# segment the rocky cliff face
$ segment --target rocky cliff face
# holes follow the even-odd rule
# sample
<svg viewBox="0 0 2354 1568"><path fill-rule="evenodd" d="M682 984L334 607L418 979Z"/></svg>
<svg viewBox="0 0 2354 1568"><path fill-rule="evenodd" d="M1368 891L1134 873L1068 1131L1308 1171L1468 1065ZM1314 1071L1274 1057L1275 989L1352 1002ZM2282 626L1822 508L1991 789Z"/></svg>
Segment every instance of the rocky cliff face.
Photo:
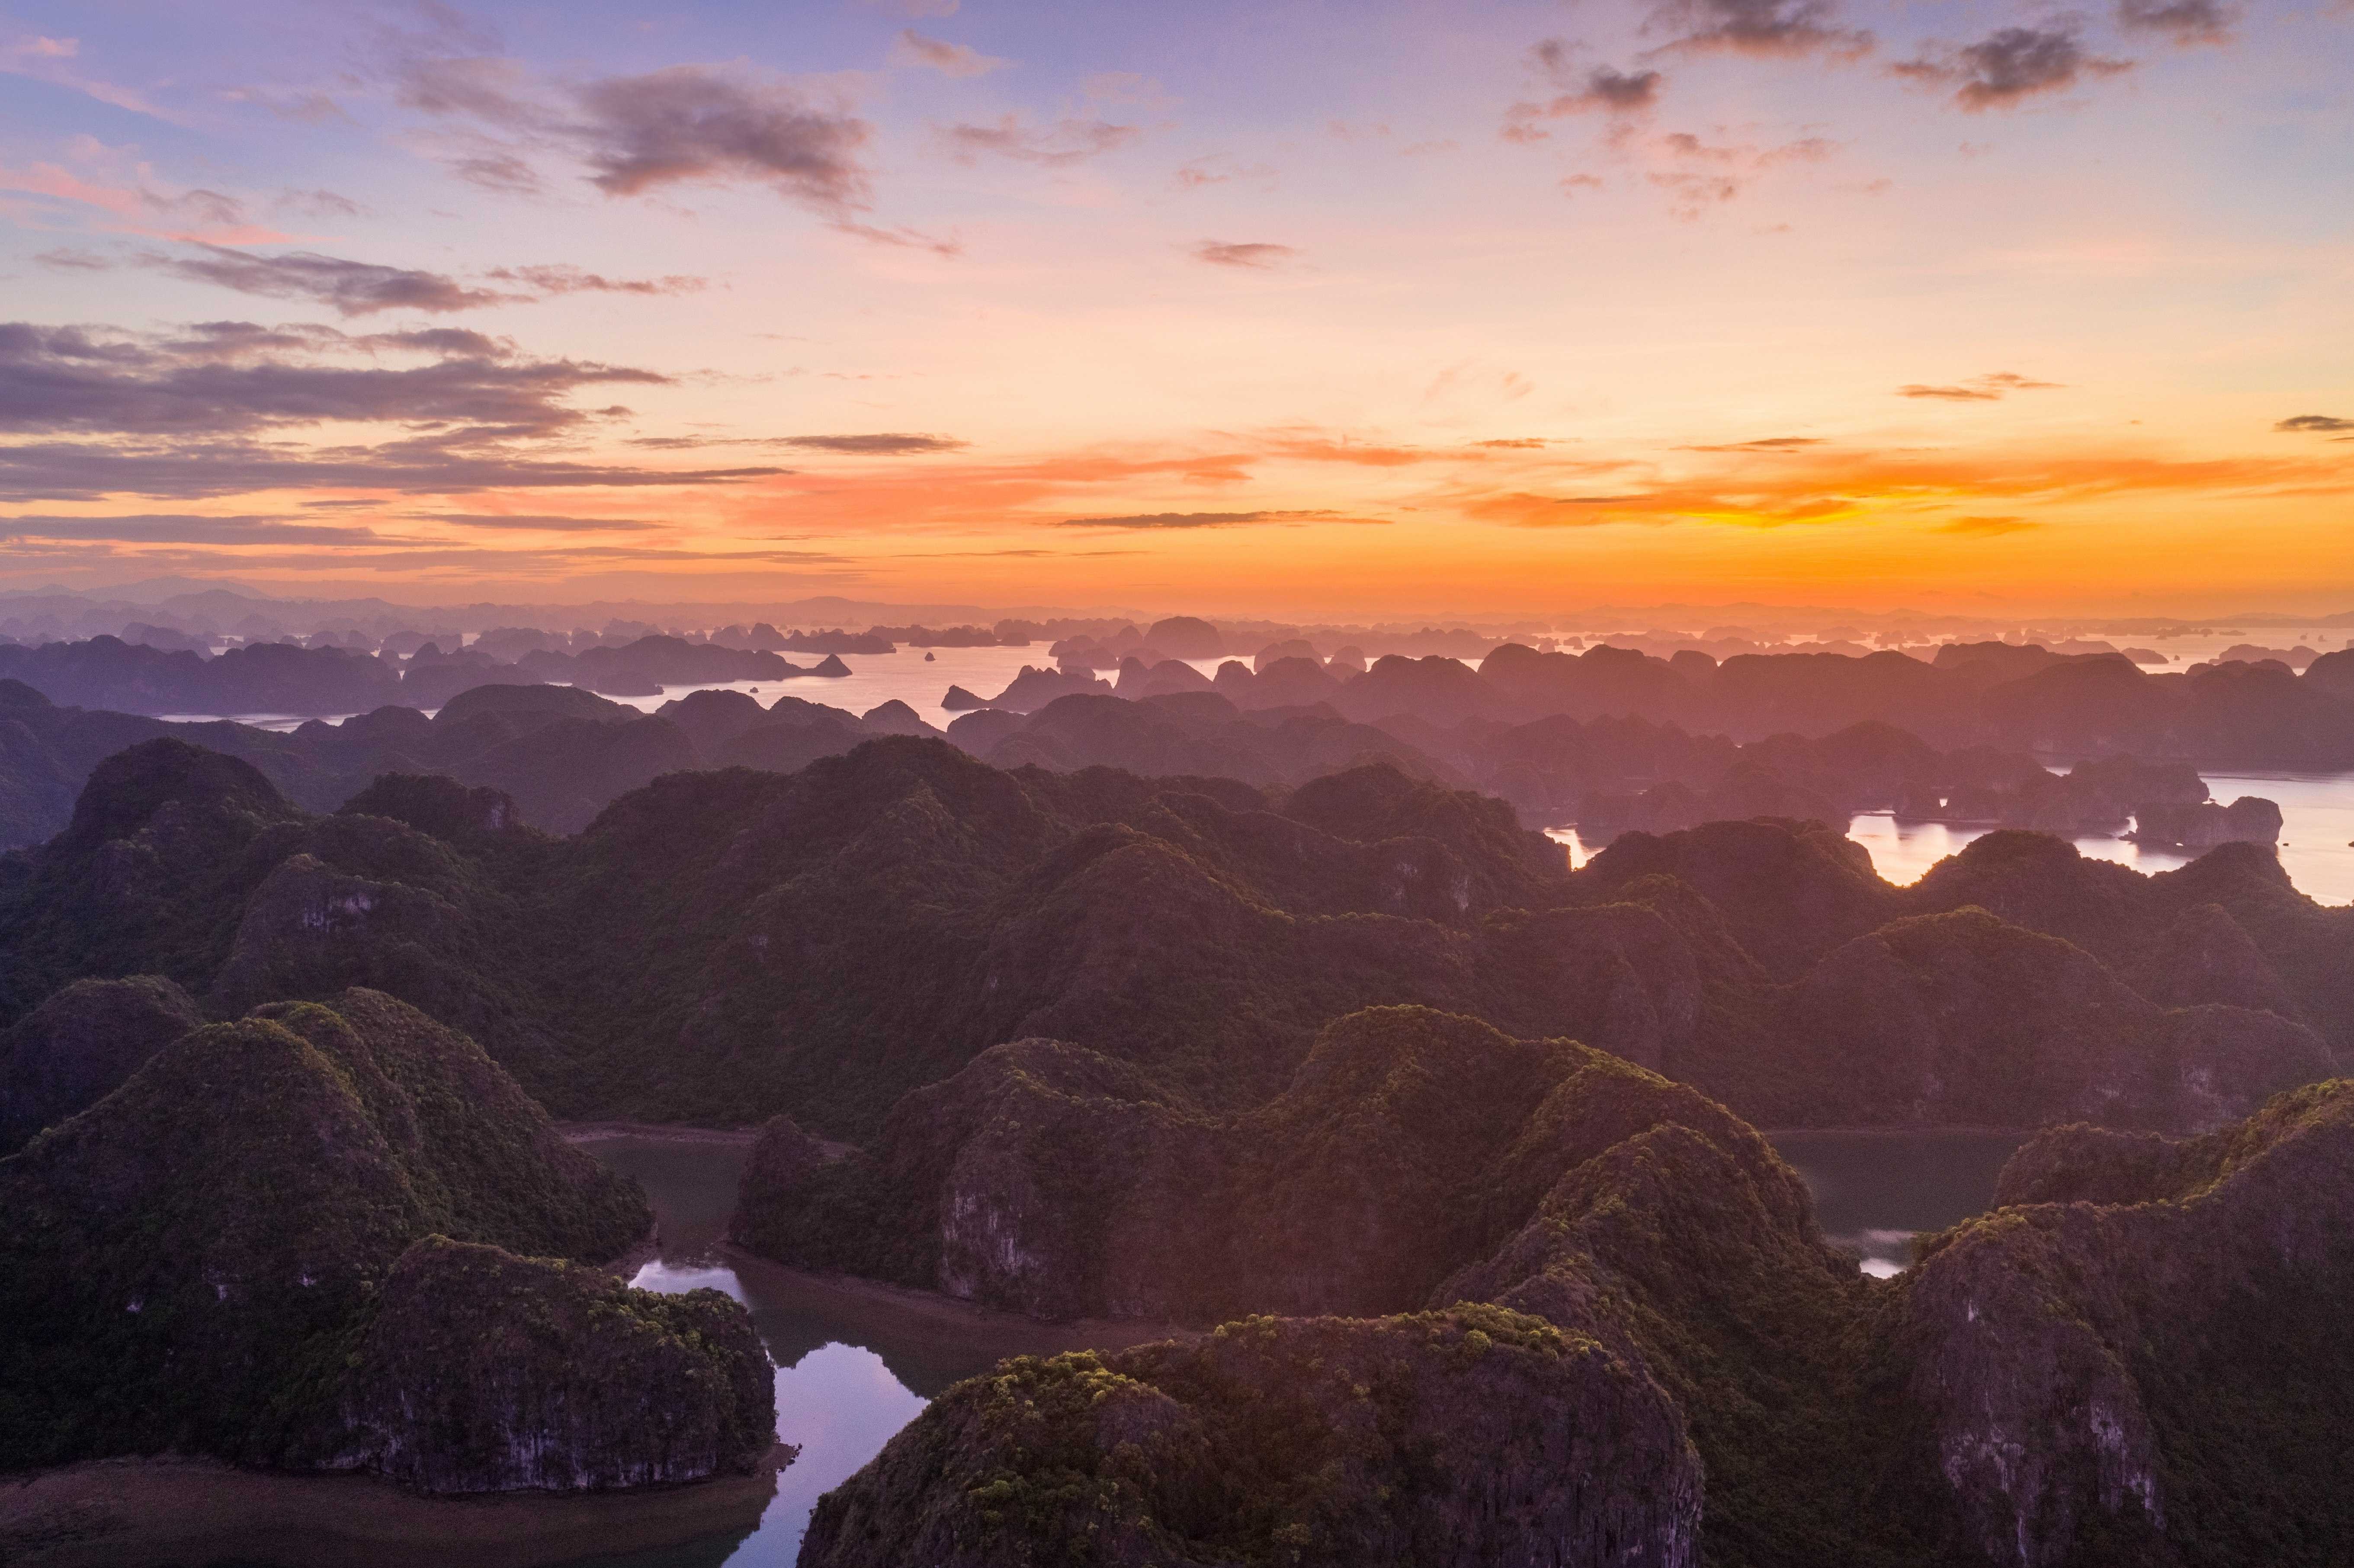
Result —
<svg viewBox="0 0 2354 1568"><path fill-rule="evenodd" d="M1594 1341L1495 1308L1465 1308L1381 1319L1243 1319L1198 1343L1019 1361L949 1391L860 1475L820 1501L801 1562L832 1568L921 1563L969 1568L1070 1560L1125 1568L1262 1562L1307 1565L1509 1563L1538 1568L1697 1568L1702 1469L1672 1404L1653 1383Z"/></svg>
<svg viewBox="0 0 2354 1568"><path fill-rule="evenodd" d="M735 1234L792 1261L871 1271L894 1262L915 1282L1034 1314L1140 1313L1205 1324L1247 1310L1291 1313L1281 1332L1306 1336L1308 1314L1369 1316L1473 1300L1536 1314L1604 1348L1632 1380L1668 1391L1710 1475L1710 1560L1758 1564L1798 1561L1810 1546L1857 1563L1902 1562L1923 1543L1913 1521L1870 1511L1870 1493L1919 1488L1931 1472L1905 1433L1902 1396L1867 1396L1841 1346L1868 1335L1874 1286L1822 1243L1802 1182L1755 1133L1711 1100L1606 1054L1563 1042L1515 1041L1473 1021L1413 1009L1381 1009L1345 1019L1326 1032L1286 1093L1254 1113L1212 1119L1170 1100L1129 1067L1051 1042L999 1048L949 1082L911 1097L875 1153L828 1164L789 1126L766 1133L748 1171ZM878 1500L843 1514L840 1550L942 1551L941 1562L993 1562L959 1520L943 1534L897 1534ZM919 1462L894 1446L875 1481L916 1519L951 1506L938 1451ZM1821 1445L1832 1426L1887 1436L1869 1467L1825 1467ZM1055 1514L1032 1542L1083 1527L1079 1515ZM1416 1428L1437 1449L1452 1452L1452 1426ZM1352 1489L1388 1484L1351 1474L1334 1487L1369 1507ZM1188 1562L1193 1545L1135 1545Z"/></svg>
<svg viewBox="0 0 2354 1568"><path fill-rule="evenodd" d="M2342 1301L2354 1278L2354 1086L2339 1081L2283 1094L2246 1120L2203 1138L2179 1141L2070 1127L2024 1148L2003 1177L2005 1209L1938 1237L1908 1285L1906 1307L1919 1350L1913 1383L1931 1418L1959 1541L1988 1561L2025 1568L2075 1563L2332 1563L2354 1550L2354 1507L2341 1484L2354 1378L2354 1338L2345 1333Z"/></svg>
<svg viewBox="0 0 2354 1568"><path fill-rule="evenodd" d="M355 990L320 1003L271 1003L241 1022L197 1028L155 1054L118 1088L0 1165L0 1468L167 1448L293 1467L382 1461L424 1487L602 1483L739 1462L751 1389L767 1390L768 1369L740 1308L712 1299L676 1308L515 1253L603 1261L644 1234L652 1219L637 1191L559 1139L540 1109L473 1043L388 997ZM468 1414L500 1440L457 1453L440 1425ZM594 1399L557 1364L576 1351L614 1381ZM428 1235L458 1237L475 1245L416 1251ZM349 1436L347 1403L377 1438ZM487 1360L453 1365L457 1344ZM630 1404L627 1422L598 1400ZM714 1378L733 1391L715 1405Z"/></svg>
<svg viewBox="0 0 2354 1568"><path fill-rule="evenodd" d="M1119 1095L1133 1084L1098 1060L1034 1044L997 1086L971 1136L936 1168L954 1188L976 1147L989 1150L990 1174L937 1213L974 1241L965 1260L1034 1290L1088 1256L1098 1282L1155 1234L1191 1269L1276 1300L1312 1272L1360 1315L1397 1282L1390 1263L1474 1255L1426 1292L1439 1314L1237 1320L1200 1344L1012 1364L955 1389L819 1509L805 1561L831 1563L1208 1563L1652 1561L1677 1550L1742 1568L1818 1563L1967 1568L2343 1563L2354 1549L2354 1505L2341 1483L2354 1362L2341 1303L2354 1278L2354 1083L2296 1088L2212 1134L2187 1139L2070 1126L2031 1141L2004 1173L1999 1211L1926 1241L1913 1273L1875 1282L1822 1245L1804 1185L1751 1128L1696 1094L1600 1054L1482 1040L1469 1023L1400 1013L1354 1021L1355 1039L1322 1042L1282 1124L1213 1123ZM1525 1353L1535 1322L1608 1377L1548 1387L1543 1426L1522 1406L1522 1386L1435 1380L1428 1350L1458 1378L1508 1342ZM1098 1211L1063 1206L1112 1165L1054 1166L1093 1130L1148 1172ZM1697 1541L1659 1502L1683 1495L1682 1472L1657 1457L1687 1437L1702 1477ZM824 1202L828 1166L778 1128L763 1156ZM1192 1175L1193 1227L1171 1223L1150 1191ZM1295 1162L1254 1165L1253 1132L1273 1129ZM1571 1455L1600 1421L1615 1433L1588 1468ZM1608 1489L1632 1475L1653 1506L1631 1515ZM1429 1228L1423 1195L1444 1194L1455 1223L1445 1235ZM1219 1160L1258 1178L1240 1202ZM1460 1086L1424 1075L1445 1063Z"/></svg>
<svg viewBox="0 0 2354 1568"><path fill-rule="evenodd" d="M1482 1223L1473 1213L1493 1162L1557 1084L1600 1054L1567 1044L1514 1041L1479 1022L1416 1009L1374 1009L1328 1027L1287 1090L1262 1108L1236 1117L1205 1118L1129 1066L1059 1042L1029 1041L993 1049L952 1079L907 1097L872 1150L827 1167L814 1163L790 1126L769 1128L752 1156L733 1230L739 1240L787 1261L883 1273L992 1306L1047 1318L1123 1315L1209 1324L1244 1310L1379 1313L1414 1307L1479 1245Z"/></svg>
<svg viewBox="0 0 2354 1568"><path fill-rule="evenodd" d="M2214 1003L2165 1012L2073 943L2004 923L1980 908L1896 921L1825 958L1791 993L1780 1035L1794 1044L1797 1070L1779 1091L1784 1119L1808 1124L2039 1126L2082 1118L2117 1127L2201 1131L2245 1115L2276 1090L2327 1076L2334 1055L2314 1032L2269 1012ZM2224 985L2192 976L2192 991L2256 993L2253 984ZM2211 916L2199 931L2213 946L2225 946Z"/></svg>
<svg viewBox="0 0 2354 1568"><path fill-rule="evenodd" d="M774 1386L769 1362L748 1313L715 1289L670 1296L632 1289L599 1270L430 1236L412 1244L393 1266L361 1336L339 1414L345 1428L329 1463L372 1470L422 1490L451 1495L522 1489L577 1490L679 1482L752 1469L774 1443Z"/></svg>

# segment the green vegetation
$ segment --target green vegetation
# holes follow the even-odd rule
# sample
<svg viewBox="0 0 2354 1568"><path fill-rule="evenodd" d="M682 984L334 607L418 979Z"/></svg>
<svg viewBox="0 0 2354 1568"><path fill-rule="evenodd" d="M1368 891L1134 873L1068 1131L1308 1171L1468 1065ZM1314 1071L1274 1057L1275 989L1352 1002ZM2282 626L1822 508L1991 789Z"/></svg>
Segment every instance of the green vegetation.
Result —
<svg viewBox="0 0 2354 1568"><path fill-rule="evenodd" d="M638 1192L555 1134L544 1113L472 1042L386 995L355 990L322 1003L271 1003L240 1022L200 1027L154 1054L120 1086L0 1165L0 1468L166 1449L294 1467L410 1460L411 1478L429 1486L618 1484L748 1462L749 1380L766 1411L767 1367L741 1309L717 1296L676 1306L538 1258L609 1259L646 1233L652 1217ZM683 1354L727 1393L695 1449L646 1425L645 1391L681 1373ZM454 1291L422 1308L398 1282L448 1254L448 1237L477 1245L458 1251L506 1282L473 1309ZM417 1460L419 1414L457 1401L499 1415L504 1444ZM579 1425L580 1399L561 1393L585 1356L636 1415ZM387 1352L417 1338L419 1326L476 1345L469 1359ZM508 1456L538 1454L552 1475L568 1466L595 1479L522 1481L507 1474ZM518 1312L554 1327L505 1342L493 1333L500 1314ZM613 1312L652 1333L596 1349ZM697 1408L688 1379L679 1409ZM651 1462L662 1474L619 1473Z"/></svg>
<svg viewBox="0 0 2354 1568"><path fill-rule="evenodd" d="M2033 834L1991 834L1909 891L1881 884L1845 841L1818 825L1769 819L1623 839L1575 874L1500 805L1368 764L1290 789L1204 779L993 769L937 740L886 736L787 776L743 768L667 775L615 800L583 834L557 841L523 825L498 793L419 775L388 775L325 819L290 807L253 770L170 740L144 743L98 769L69 834L0 864L0 1019L16 1019L74 979L164 975L219 1016L363 985L398 996L472 1035L558 1114L750 1126L781 1112L831 1137L867 1139L910 1086L944 1081L996 1044L1045 1036L1134 1064L1179 1107L1231 1116L1282 1093L1325 1023L1367 1007L1416 1003L1480 1018L1520 1038L1575 1037L1694 1085L1764 1125L2105 1122L2189 1131L2221 1124L2354 1045L2354 930L2229 845L2181 872L2147 879ZM507 722L506 709L486 705L463 722Z"/></svg>
<svg viewBox="0 0 2354 1568"><path fill-rule="evenodd" d="M1297 1565L1317 1568L1377 1562L1427 1568L1466 1562L1610 1561L1637 1542L1670 1547L1641 1561L1689 1564L1701 1478L1680 1423L1659 1390L1595 1342L1496 1307L1464 1307L1389 1319L1241 1319L1199 1343L1013 1361L948 1392L859 1476L820 1501L801 1560L828 1568L906 1563Z"/></svg>

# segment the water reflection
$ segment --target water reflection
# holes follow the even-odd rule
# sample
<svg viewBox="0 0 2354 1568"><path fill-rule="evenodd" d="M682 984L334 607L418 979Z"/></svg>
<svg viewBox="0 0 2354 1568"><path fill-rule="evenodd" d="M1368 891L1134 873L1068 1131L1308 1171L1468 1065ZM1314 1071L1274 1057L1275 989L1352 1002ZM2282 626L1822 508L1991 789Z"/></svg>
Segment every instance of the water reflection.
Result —
<svg viewBox="0 0 2354 1568"><path fill-rule="evenodd" d="M1161 1335L1150 1325L1093 1323L1049 1326L1010 1315L978 1312L913 1292L804 1275L720 1246L749 1141L687 1141L663 1137L620 1136L587 1140L586 1150L641 1181L656 1213L661 1255L638 1268L631 1284L673 1294L707 1286L747 1304L776 1369L778 1436L801 1448L754 1532L693 1542L666 1551L586 1560L567 1568L785 1568L793 1562L816 1498L861 1468L938 1393L1013 1354L1049 1354L1081 1347L1118 1348Z"/></svg>
<svg viewBox="0 0 2354 1568"><path fill-rule="evenodd" d="M2225 804L2244 795L2272 800L2283 810L2284 825L2277 857L2296 890L2327 906L2354 905L2354 773L2201 772L2214 799ZM1963 824L1897 819L1888 811L1856 814L1849 822L1848 836L1869 850L1877 874L1897 886L1915 883L1935 864L1993 829L1990 824ZM2081 855L2124 863L2147 874L2169 871L2189 863L2198 853L2144 846L2107 834L2084 834L2072 839ZM1572 868L1584 865L1614 834L1582 835L1575 826L1545 829L1548 837L1568 848Z"/></svg>

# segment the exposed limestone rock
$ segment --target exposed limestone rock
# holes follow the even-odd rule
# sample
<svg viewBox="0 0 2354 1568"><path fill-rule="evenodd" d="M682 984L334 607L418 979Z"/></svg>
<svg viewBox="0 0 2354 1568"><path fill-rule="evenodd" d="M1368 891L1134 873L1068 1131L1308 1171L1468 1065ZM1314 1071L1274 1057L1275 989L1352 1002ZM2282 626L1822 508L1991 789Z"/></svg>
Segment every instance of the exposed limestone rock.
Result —
<svg viewBox="0 0 2354 1568"><path fill-rule="evenodd" d="M2200 851L2226 842L2247 842L2269 845L2278 842L2284 820L2276 802L2258 797L2240 797L2227 807L2211 802L2187 805L2141 804L2135 808L2137 842Z"/></svg>
<svg viewBox="0 0 2354 1568"><path fill-rule="evenodd" d="M1496 1308L1464 1307L1380 1319L1243 1319L1199 1342L1018 1361L949 1390L860 1474L820 1501L801 1559L812 1568L999 1568L1063 1559L1120 1568L1197 1568L1247 1561L1302 1565L1493 1563L1539 1568L1697 1568L1702 1470L1676 1410L1657 1386L1596 1342Z"/></svg>
<svg viewBox="0 0 2354 1568"><path fill-rule="evenodd" d="M416 1237L436 1233L519 1252L603 1261L644 1234L652 1219L636 1190L557 1136L543 1112L472 1042L382 994L352 991L322 1004L274 1003L243 1022L198 1028L154 1055L115 1091L0 1164L0 1468L164 1447L269 1464L310 1464L335 1447L334 1407L350 1345L399 1255Z"/></svg>
<svg viewBox="0 0 2354 1568"><path fill-rule="evenodd" d="M695 1480L727 1472L749 1473L774 1442L774 1379L748 1314L724 1293L705 1288L676 1296L633 1289L600 1270L429 1235L408 1246L392 1268L361 1340L342 1414L348 1426L336 1467L370 1469L430 1493L472 1493L525 1489L582 1490Z"/></svg>
<svg viewBox="0 0 2354 1568"><path fill-rule="evenodd" d="M2342 1305L2354 1281L2354 1085L2338 1080L2281 1095L2243 1123L2182 1142L2071 1128L2046 1134L2020 1152L2003 1179L2004 1201L2026 1203L1965 1224L1931 1242L1909 1289L1917 1393L1930 1411L1962 1545L1998 1564L2031 1568L2084 1562L2331 1563L2354 1548L2354 1502L2342 1485L2354 1354Z"/></svg>

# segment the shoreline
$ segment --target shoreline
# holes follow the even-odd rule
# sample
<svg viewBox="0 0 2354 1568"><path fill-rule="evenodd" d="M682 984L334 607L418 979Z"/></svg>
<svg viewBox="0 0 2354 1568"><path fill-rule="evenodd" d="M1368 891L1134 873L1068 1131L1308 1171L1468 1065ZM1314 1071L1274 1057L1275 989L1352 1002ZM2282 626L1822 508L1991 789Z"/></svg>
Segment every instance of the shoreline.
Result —
<svg viewBox="0 0 2354 1568"><path fill-rule="evenodd" d="M101 1459L0 1478L0 1560L27 1568L122 1568L133 1563L230 1560L291 1565L334 1562L340 1568L411 1568L419 1563L463 1561L470 1568L541 1568L595 1554L651 1550L757 1529L793 1452L778 1443L750 1476L730 1475L670 1487L571 1495L540 1492L438 1497L413 1492L378 1476L246 1470L218 1460L187 1457Z"/></svg>
<svg viewBox="0 0 2354 1568"><path fill-rule="evenodd" d="M754 1276L773 1289L804 1298L821 1296L895 1313L933 1327L974 1331L991 1338L1035 1337L1042 1340L1068 1340L1067 1349L1119 1349L1167 1340L1199 1340L1207 1331L1169 1322L1139 1319L1085 1319L1048 1321L927 1290L854 1276L821 1274L773 1262L724 1237L714 1247L710 1260L734 1269L741 1279Z"/></svg>

